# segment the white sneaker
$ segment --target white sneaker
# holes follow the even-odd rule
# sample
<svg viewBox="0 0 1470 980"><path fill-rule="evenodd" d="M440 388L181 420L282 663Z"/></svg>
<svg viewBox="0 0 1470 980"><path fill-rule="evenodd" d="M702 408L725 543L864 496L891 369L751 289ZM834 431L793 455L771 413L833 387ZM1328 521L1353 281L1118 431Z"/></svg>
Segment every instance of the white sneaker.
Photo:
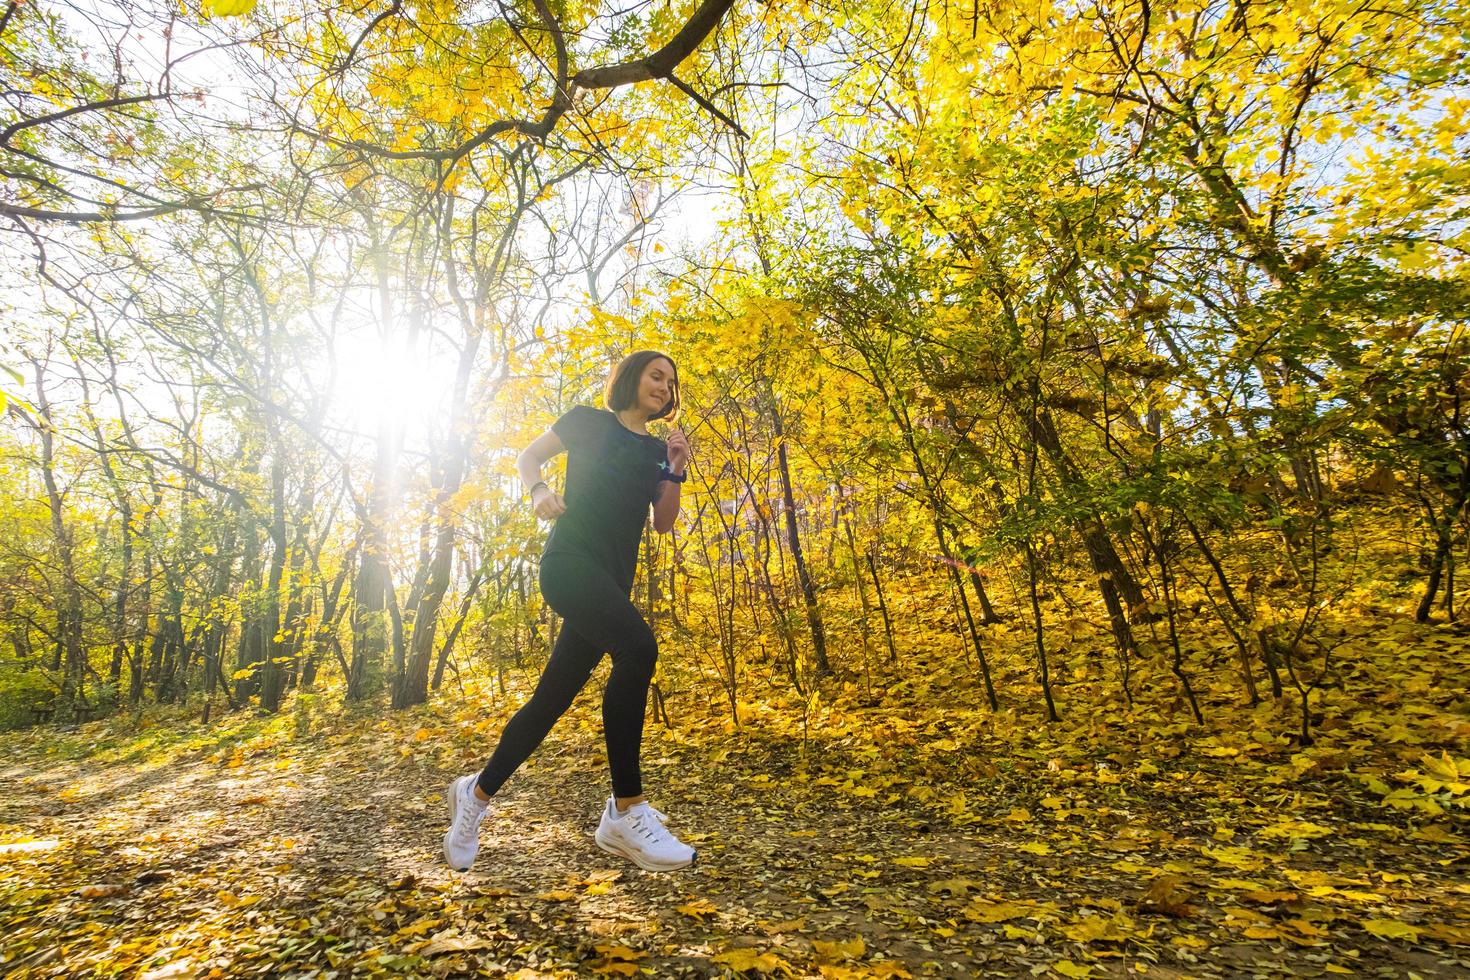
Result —
<svg viewBox="0 0 1470 980"><path fill-rule="evenodd" d="M595 837L596 844L604 850L624 857L648 871L673 870L691 865L696 859L696 850L678 840L664 826L665 816L645 801L635 804L622 814L618 814L614 799L610 797L606 802Z"/></svg>
<svg viewBox="0 0 1470 980"><path fill-rule="evenodd" d="M473 773L456 779L447 787L445 795L449 810L450 826L443 839L443 852L447 862L455 870L468 871L473 864L479 848L478 828L488 811L488 804L482 807L474 796L474 787L479 774Z"/></svg>

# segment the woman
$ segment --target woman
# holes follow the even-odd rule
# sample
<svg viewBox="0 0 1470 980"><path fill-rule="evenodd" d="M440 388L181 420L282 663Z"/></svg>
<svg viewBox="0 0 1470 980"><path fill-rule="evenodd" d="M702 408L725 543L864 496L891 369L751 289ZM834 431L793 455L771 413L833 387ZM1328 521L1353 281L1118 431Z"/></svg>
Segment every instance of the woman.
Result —
<svg viewBox="0 0 1470 980"><path fill-rule="evenodd" d="M640 540L651 503L655 530L667 534L675 523L690 450L685 435L675 428L666 443L646 431L651 419L675 420L680 404L678 373L672 359L656 351L638 351L622 359L608 380L604 396L608 411L579 405L561 417L520 455L517 466L538 517L556 520L540 562L540 585L544 599L563 619L563 627L531 699L511 719L485 769L456 779L446 790L451 826L444 838L444 854L451 867L468 871L478 851L478 828L491 797L537 747L571 703L606 650L614 659L603 697L603 723L614 792L604 806L595 841L602 849L628 858L646 870L672 870L693 864L696 851L673 836L642 792L639 757L647 694L659 650L652 632L630 599ZM541 465L564 449L569 452L564 498L541 481Z"/></svg>

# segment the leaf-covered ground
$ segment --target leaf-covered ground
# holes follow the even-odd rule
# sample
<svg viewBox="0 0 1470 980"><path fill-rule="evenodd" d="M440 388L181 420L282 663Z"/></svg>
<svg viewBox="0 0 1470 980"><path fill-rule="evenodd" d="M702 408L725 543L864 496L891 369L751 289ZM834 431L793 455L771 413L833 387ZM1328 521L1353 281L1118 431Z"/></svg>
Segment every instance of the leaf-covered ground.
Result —
<svg viewBox="0 0 1470 980"><path fill-rule="evenodd" d="M1469 637L1457 626L1424 626L1387 614L1335 627L1336 662L1313 701L1321 725L1314 745L1297 744L1294 700L1243 708L1223 662L1218 677L1200 677L1206 725L1198 728L1160 664L1139 664L1134 707L1103 693L1117 679L1077 650L1056 665L1062 722L1042 722L1019 625L988 630L1004 709L987 710L974 661L955 649L905 654L895 666L855 672L803 715L754 674L739 728L691 694L670 697L671 727L650 723L645 742L645 785L675 832L700 848L699 864L685 872L650 874L598 850L591 840L607 781L598 720L599 673L566 719L496 800L473 872L452 873L439 860L445 782L480 765L520 693L494 698L446 693L435 706L398 715L346 713L306 698L273 720L234 715L209 727L155 713L74 730L9 734L0 745L0 969L10 976L568 976L579 975L893 977L1055 974L1068 977L1463 976L1470 972L1470 852L1466 828ZM942 615L920 601L897 611L917 628L944 629Z"/></svg>

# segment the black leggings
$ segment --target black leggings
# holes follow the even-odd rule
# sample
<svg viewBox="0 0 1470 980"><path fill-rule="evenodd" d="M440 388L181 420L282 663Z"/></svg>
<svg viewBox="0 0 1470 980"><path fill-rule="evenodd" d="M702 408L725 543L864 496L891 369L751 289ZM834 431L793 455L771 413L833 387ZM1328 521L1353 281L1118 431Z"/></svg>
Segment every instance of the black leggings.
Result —
<svg viewBox="0 0 1470 980"><path fill-rule="evenodd" d="M603 696L603 724L614 795L629 798L642 793L639 759L647 696L658 653L654 635L629 598L629 590L620 587L611 575L590 559L559 553L543 556L539 577L543 598L563 619L562 629L532 697L508 722L498 745L478 779L478 787L491 797L532 753L570 706L605 652L611 652L613 663Z"/></svg>

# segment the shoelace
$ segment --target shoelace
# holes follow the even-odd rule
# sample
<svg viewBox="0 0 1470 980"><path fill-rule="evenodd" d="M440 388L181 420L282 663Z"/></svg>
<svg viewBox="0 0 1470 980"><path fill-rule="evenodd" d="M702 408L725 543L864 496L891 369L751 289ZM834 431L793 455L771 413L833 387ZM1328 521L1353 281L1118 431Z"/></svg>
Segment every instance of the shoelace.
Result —
<svg viewBox="0 0 1470 980"><path fill-rule="evenodd" d="M645 819L655 814L662 815L650 807L648 811L634 815L632 822L634 831L654 843L666 843L672 841L672 836L660 819Z"/></svg>
<svg viewBox="0 0 1470 980"><path fill-rule="evenodd" d="M456 841L465 842L477 838L479 824L484 820L488 811L488 806L483 808L474 806L461 800L459 804L457 816L453 831Z"/></svg>

